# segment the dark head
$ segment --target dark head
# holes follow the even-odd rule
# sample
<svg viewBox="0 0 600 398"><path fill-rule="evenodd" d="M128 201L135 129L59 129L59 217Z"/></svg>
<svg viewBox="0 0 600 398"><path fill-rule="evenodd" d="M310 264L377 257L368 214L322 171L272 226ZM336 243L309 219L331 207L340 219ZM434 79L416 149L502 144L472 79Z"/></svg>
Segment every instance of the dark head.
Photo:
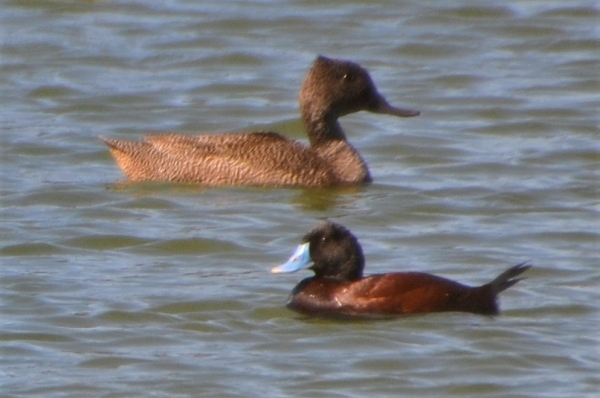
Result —
<svg viewBox="0 0 600 398"><path fill-rule="evenodd" d="M347 281L358 280L362 277L365 261L362 249L357 239L351 232L341 225L330 222L326 222L314 229L304 236L303 242L286 264L271 269L273 273L288 272L293 272L306 267L314 271L316 277L327 277Z"/></svg>
<svg viewBox="0 0 600 398"><path fill-rule="evenodd" d="M330 118L335 119L345 115L363 110L376 113L381 113L405 117L417 116L420 112L413 110L396 108L388 104L384 97L379 94L370 76L366 70L356 63L319 56L315 61L302 86L300 94L300 102L303 118Z"/></svg>

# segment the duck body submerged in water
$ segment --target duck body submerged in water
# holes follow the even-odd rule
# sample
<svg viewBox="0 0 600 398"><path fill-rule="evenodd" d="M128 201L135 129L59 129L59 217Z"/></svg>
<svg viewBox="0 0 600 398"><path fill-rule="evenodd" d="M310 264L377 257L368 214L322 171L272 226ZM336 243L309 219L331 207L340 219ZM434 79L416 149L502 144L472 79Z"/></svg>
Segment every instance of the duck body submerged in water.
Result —
<svg viewBox="0 0 600 398"><path fill-rule="evenodd" d="M315 61L304 82L300 92L300 105L302 117L310 142L310 147L273 132L232 133L212 135L158 134L147 135L141 143L102 137L116 161L130 181L165 181L198 183L208 186L293 186L318 187L354 185L371 182L371 177L366 164L356 150L350 145L338 122L339 117L363 110L376 113L407 117L420 115L418 111L392 107L378 92L367 71L356 63L319 56Z"/></svg>
<svg viewBox="0 0 600 398"><path fill-rule="evenodd" d="M487 315L495 315L499 313L497 295L523 279L517 277L532 266L525 263L510 268L489 283L476 287L469 286L441 277L426 273L416 272L400 272L363 276L364 260L362 249L355 236L343 226L329 222L316 228L307 234L293 256L284 264L272 269L273 273L294 272L307 266L314 271L315 276L304 279L293 290L287 305L290 309L310 316L339 317L369 317L456 311Z"/></svg>

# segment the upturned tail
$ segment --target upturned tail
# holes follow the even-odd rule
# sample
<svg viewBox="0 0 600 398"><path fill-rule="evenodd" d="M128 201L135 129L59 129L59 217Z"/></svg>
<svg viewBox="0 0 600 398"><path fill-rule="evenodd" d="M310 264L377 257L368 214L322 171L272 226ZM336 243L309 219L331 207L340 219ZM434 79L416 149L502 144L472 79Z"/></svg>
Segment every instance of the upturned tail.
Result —
<svg viewBox="0 0 600 398"><path fill-rule="evenodd" d="M491 288L494 295L497 295L501 292L509 288L525 278L515 278L520 275L529 269L532 265L527 261L516 265L510 268L506 271L501 274L491 282L488 284Z"/></svg>

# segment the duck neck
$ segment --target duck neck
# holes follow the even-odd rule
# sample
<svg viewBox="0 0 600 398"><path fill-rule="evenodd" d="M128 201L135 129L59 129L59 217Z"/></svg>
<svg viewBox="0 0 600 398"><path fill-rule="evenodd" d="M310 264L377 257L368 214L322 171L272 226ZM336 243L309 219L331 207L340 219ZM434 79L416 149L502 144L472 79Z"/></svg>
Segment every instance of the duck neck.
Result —
<svg viewBox="0 0 600 398"><path fill-rule="evenodd" d="M315 118L303 113L303 119L309 136L311 147L325 162L331 166L331 170L334 174L338 184L349 184L366 183L371 182L371 177L366 164L359 154L347 140L345 135L338 122L336 117L323 117Z"/></svg>
<svg viewBox="0 0 600 398"><path fill-rule="evenodd" d="M316 117L312 114L307 112L303 112L302 118L309 137L310 143L313 147L323 144L330 141L347 141L346 137L338 121L336 116L326 115L320 115Z"/></svg>

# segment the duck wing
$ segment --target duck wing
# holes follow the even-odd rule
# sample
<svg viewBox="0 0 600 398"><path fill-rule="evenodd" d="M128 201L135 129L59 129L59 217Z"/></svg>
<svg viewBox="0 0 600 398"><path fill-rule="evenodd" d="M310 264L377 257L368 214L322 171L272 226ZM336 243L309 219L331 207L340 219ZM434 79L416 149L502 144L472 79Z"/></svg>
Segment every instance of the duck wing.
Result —
<svg viewBox="0 0 600 398"><path fill-rule="evenodd" d="M448 279L425 273L411 272L373 275L351 284L344 294L339 296L339 300L350 313L357 314L377 314L386 315L411 314L450 311L465 311L472 312L470 306L464 305L464 299L471 295L475 289Z"/></svg>

